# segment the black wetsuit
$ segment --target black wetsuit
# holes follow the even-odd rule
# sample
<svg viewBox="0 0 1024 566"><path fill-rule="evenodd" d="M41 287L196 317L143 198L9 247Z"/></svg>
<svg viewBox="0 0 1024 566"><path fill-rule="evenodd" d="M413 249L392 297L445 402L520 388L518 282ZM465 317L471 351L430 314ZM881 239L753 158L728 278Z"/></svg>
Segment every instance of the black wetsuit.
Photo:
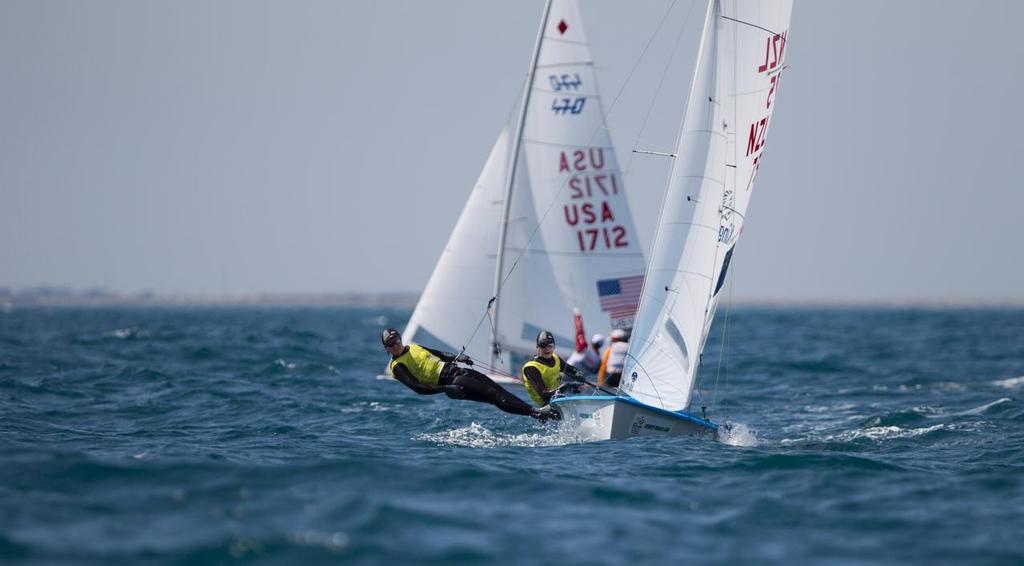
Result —
<svg viewBox="0 0 1024 566"><path fill-rule="evenodd" d="M436 387L419 382L404 364L396 363L392 369L393 376L418 394L425 395L445 393L451 398L464 399L492 404L504 412L520 415L534 415L534 409L526 402L503 388L485 375L472 369L461 367L454 363L457 356L452 353L427 348L423 348L445 362L438 383Z"/></svg>

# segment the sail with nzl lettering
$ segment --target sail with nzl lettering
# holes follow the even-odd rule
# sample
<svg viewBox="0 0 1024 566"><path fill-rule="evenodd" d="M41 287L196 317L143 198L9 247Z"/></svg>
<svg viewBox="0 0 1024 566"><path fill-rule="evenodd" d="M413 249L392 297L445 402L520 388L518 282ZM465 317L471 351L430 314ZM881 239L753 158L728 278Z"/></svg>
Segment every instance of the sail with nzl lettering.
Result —
<svg viewBox="0 0 1024 566"><path fill-rule="evenodd" d="M403 334L404 340L456 352L462 349L476 360L488 360L496 348L502 354L493 359L493 372L512 376L531 353L539 330L554 332L559 351L572 348L574 331L573 308L579 309L590 331L633 326L645 266L626 197L622 174L608 133L602 98L597 86L594 64L576 0L551 0L546 4L528 86L519 100L523 106L518 125L511 119L497 140Z"/></svg>
<svg viewBox="0 0 1024 566"><path fill-rule="evenodd" d="M767 130L771 123L784 64L792 0L709 1L690 92L654 242L618 395L580 395L554 400L583 436L591 438L618 438L649 434L718 434L720 428L703 414L693 415L695 382L701 364L702 354L738 240L742 232L754 183L764 154Z"/></svg>

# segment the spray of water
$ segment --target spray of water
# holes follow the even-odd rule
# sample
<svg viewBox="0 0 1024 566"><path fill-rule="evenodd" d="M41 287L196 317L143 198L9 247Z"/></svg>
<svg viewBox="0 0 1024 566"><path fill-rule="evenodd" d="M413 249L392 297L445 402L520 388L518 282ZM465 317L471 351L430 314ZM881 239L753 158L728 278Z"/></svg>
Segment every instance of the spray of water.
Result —
<svg viewBox="0 0 1024 566"><path fill-rule="evenodd" d="M760 443L755 432L743 423L726 423L720 427L717 437L718 442L732 446L751 447L756 446Z"/></svg>
<svg viewBox="0 0 1024 566"><path fill-rule="evenodd" d="M535 432L519 433L507 433L495 432L475 422L466 427L457 428L433 433L424 433L413 437L414 440L430 442L443 446L457 446L479 448L563 446L580 442L579 438L572 432L561 427L539 427Z"/></svg>

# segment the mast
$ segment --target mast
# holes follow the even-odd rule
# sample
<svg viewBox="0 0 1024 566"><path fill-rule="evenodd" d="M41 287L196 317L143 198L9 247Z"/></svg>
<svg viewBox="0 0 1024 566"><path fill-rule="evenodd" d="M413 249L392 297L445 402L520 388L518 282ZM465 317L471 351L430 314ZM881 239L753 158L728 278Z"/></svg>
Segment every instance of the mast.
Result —
<svg viewBox="0 0 1024 566"><path fill-rule="evenodd" d="M513 137L511 158L508 170L499 232L497 256L491 308L493 308L491 341L491 351L490 366L494 368L500 348L498 341L499 305L500 301L499 294L502 282L502 275L504 264L504 250L512 195L521 143L522 135L530 98L531 91L541 46L553 0L546 0L542 19L535 43L523 93L522 104Z"/></svg>

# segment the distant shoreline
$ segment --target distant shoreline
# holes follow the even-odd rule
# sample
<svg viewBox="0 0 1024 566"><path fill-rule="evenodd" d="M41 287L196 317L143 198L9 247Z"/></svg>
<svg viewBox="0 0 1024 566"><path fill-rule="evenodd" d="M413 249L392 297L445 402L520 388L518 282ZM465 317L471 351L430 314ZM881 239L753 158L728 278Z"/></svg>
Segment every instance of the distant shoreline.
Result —
<svg viewBox="0 0 1024 566"><path fill-rule="evenodd" d="M151 292L128 294L97 289L81 290L47 287L19 290L0 288L0 308L31 307L191 307L199 306L218 307L386 307L412 309L419 298L419 293L260 293L231 295L209 294L159 294ZM734 307L800 308L1024 308L1024 298L900 298L878 299L789 299L747 297L734 299L732 303ZM728 308L725 303L719 308Z"/></svg>
<svg viewBox="0 0 1024 566"><path fill-rule="evenodd" d="M115 307L120 306L133 307L192 307L196 306L225 307L265 306L272 307L378 307L413 308L420 296L415 293L263 293L228 295L206 294L162 294L150 293L124 294L98 290L77 291L46 289L11 292L0 289L0 308L41 306L62 307Z"/></svg>

